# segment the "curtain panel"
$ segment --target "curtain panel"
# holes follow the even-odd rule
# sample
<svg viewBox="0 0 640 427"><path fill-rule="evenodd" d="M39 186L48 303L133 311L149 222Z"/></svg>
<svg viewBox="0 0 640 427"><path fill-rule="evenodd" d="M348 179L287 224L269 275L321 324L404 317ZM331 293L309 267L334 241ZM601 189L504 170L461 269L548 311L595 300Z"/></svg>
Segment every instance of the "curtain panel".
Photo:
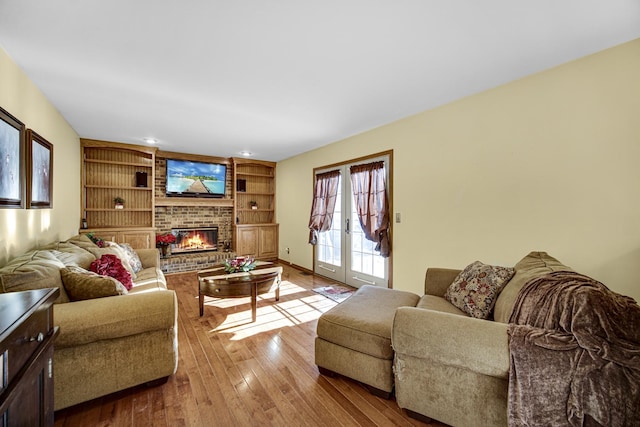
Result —
<svg viewBox="0 0 640 427"><path fill-rule="evenodd" d="M310 217L309 227L310 231L309 238L309 243L313 245L317 244L318 233L326 231L330 229L332 224L338 190L340 175L340 170L335 170L316 175L314 194Z"/></svg>
<svg viewBox="0 0 640 427"><path fill-rule="evenodd" d="M379 161L372 163L352 166L350 169L352 185L357 214L362 228L366 238L371 241L376 242L375 250L380 252L380 256L389 258L390 252L389 229L390 223L388 201L386 189L384 162Z"/></svg>

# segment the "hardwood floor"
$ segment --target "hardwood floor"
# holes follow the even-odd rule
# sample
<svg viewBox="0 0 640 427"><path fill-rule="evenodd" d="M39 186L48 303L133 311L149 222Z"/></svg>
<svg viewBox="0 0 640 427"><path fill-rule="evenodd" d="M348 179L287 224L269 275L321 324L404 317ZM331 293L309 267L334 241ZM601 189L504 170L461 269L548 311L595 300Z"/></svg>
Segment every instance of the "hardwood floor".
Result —
<svg viewBox="0 0 640 427"><path fill-rule="evenodd" d="M55 426L304 426L415 426L442 425L437 423L427 424L407 417L398 407L394 399L386 400L373 396L361 384L343 377L330 378L320 375L314 361L314 341L317 318L337 303L310 290L331 284L330 280L308 274L285 265L280 300L275 302L273 293L258 296L257 322L252 323L250 298L228 299L206 298L204 317L199 316L197 281L194 272L168 276L168 286L177 292L179 308L179 365L176 373L165 384L154 387L140 386L56 412Z"/></svg>

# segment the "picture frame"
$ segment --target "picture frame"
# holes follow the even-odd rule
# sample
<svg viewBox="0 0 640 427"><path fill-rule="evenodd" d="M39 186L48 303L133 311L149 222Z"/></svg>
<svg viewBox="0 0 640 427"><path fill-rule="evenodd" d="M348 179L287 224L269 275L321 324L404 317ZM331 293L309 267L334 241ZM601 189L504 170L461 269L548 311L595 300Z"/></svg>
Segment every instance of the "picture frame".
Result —
<svg viewBox="0 0 640 427"><path fill-rule="evenodd" d="M23 208L25 204L24 200L25 188L25 125L7 111L0 107L0 208Z"/></svg>
<svg viewBox="0 0 640 427"><path fill-rule="evenodd" d="M53 172L53 144L31 129L27 129L26 137L28 148L28 158L27 201L27 209L45 209L52 208Z"/></svg>

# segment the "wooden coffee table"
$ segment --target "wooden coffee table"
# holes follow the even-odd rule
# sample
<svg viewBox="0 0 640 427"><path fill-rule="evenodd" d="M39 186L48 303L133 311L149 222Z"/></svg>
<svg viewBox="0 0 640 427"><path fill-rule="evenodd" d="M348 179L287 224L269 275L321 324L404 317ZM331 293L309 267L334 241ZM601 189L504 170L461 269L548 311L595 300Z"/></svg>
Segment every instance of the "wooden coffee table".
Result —
<svg viewBox="0 0 640 427"><path fill-rule="evenodd" d="M275 287L276 301L279 301L281 276L283 270L281 266L277 266L271 263L260 262L254 270L247 272L235 273L227 274L224 270L224 266L216 267L204 270L198 272L199 292L199 306L200 316L204 315L204 296L219 298L237 298L251 296L252 322L256 322L257 296L269 292Z"/></svg>

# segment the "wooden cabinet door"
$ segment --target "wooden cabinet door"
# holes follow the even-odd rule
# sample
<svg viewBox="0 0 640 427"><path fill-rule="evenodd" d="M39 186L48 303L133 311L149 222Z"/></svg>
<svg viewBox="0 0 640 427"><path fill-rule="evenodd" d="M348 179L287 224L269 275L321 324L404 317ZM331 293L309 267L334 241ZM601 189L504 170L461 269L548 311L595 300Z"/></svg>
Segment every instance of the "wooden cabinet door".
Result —
<svg viewBox="0 0 640 427"><path fill-rule="evenodd" d="M248 256L257 257L259 253L258 250L258 228L254 226L249 227L237 227L237 233L236 252L238 256Z"/></svg>
<svg viewBox="0 0 640 427"><path fill-rule="evenodd" d="M53 339L49 337L50 342L42 353L33 360L26 368L23 375L16 380L17 384L1 407L0 420L1 425L16 426L50 426L54 425L52 367L53 353Z"/></svg>
<svg viewBox="0 0 640 427"><path fill-rule="evenodd" d="M132 248L137 249L144 249L151 248L151 233L144 231L130 231L119 233L118 243L126 243L130 244Z"/></svg>
<svg viewBox="0 0 640 427"><path fill-rule="evenodd" d="M259 256L262 258L277 258L278 254L278 225L263 225L259 227Z"/></svg>

